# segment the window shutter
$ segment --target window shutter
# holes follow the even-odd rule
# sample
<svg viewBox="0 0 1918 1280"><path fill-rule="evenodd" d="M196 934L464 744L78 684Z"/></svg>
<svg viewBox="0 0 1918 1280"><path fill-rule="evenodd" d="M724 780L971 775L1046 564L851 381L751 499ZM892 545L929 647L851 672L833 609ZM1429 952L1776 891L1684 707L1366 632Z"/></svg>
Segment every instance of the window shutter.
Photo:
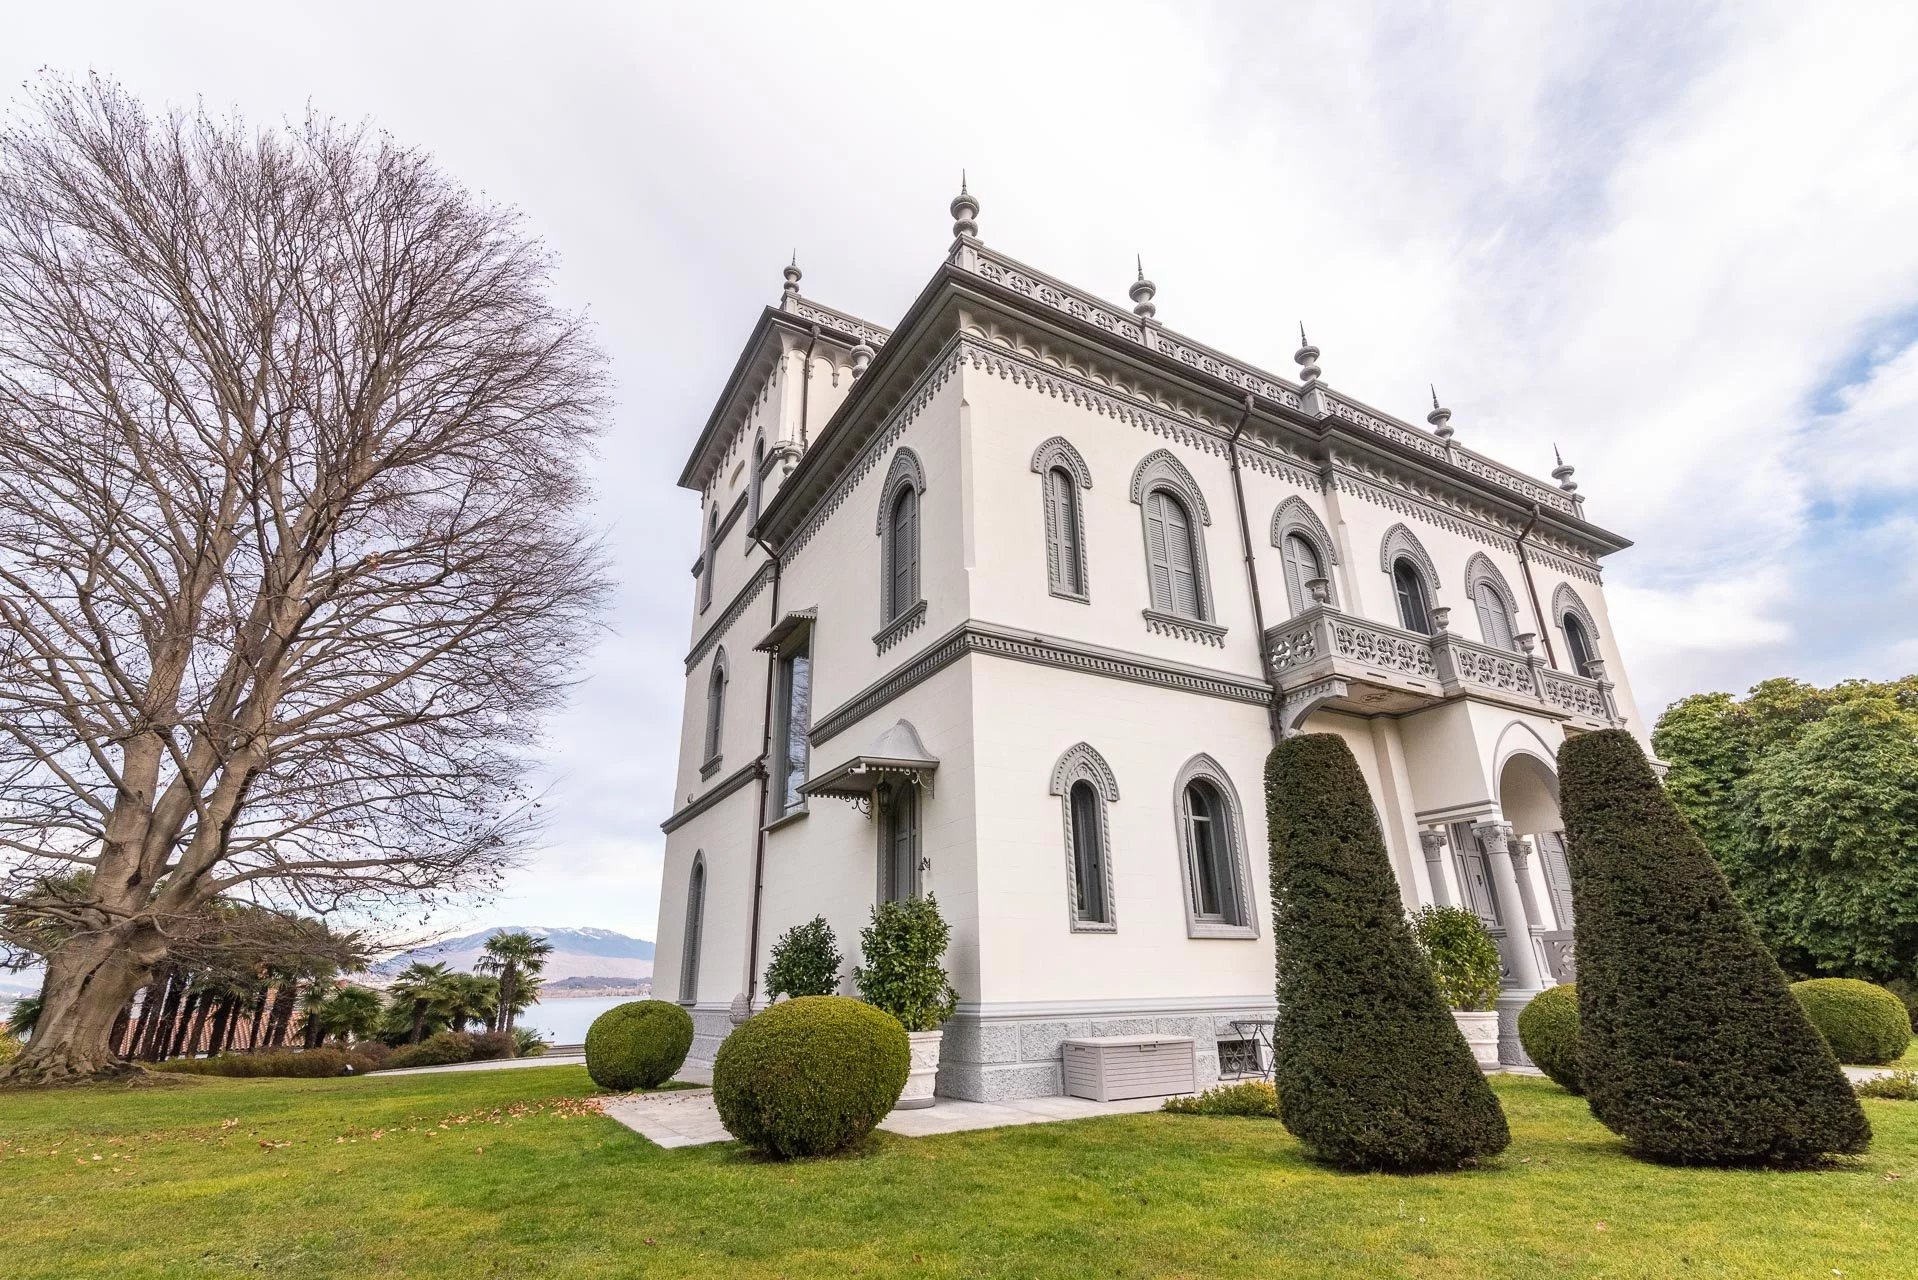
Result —
<svg viewBox="0 0 1918 1280"><path fill-rule="evenodd" d="M1202 618L1200 595L1197 582L1194 532L1187 514L1177 501L1167 497L1167 546L1171 577L1171 598L1174 611L1188 617Z"/></svg>
<svg viewBox="0 0 1918 1280"><path fill-rule="evenodd" d="M1169 500L1163 493L1155 492L1148 496L1147 515L1148 567L1151 604L1154 608L1168 612L1173 610L1172 572L1169 557Z"/></svg>
<svg viewBox="0 0 1918 1280"><path fill-rule="evenodd" d="M1503 601L1491 583L1482 580L1474 587L1474 600L1483 637L1488 645L1512 651L1515 647L1512 625Z"/></svg>
<svg viewBox="0 0 1918 1280"><path fill-rule="evenodd" d="M1084 592L1079 569L1079 541L1077 495L1072 478L1063 468L1054 468L1047 473L1051 499L1049 516L1051 537L1057 566L1057 585L1063 590L1076 594Z"/></svg>
<svg viewBox="0 0 1918 1280"><path fill-rule="evenodd" d="M1572 929L1574 920L1571 884L1562 833L1548 832L1537 835L1536 840L1542 859L1556 922L1560 929Z"/></svg>
<svg viewBox="0 0 1918 1280"><path fill-rule="evenodd" d="M703 927L703 910L705 883L705 867L702 859L696 857L689 880L687 900L687 915L683 948L680 993L681 1000L688 1002L696 1000Z"/></svg>
<svg viewBox="0 0 1918 1280"><path fill-rule="evenodd" d="M1077 918L1083 921L1105 923L1108 919L1104 896L1104 858L1096 798L1090 783L1080 780L1070 789Z"/></svg>
<svg viewBox="0 0 1918 1280"><path fill-rule="evenodd" d="M1288 602L1295 616L1311 605L1312 601L1307 582L1323 575L1316 551L1300 534L1290 533L1284 537L1283 563Z"/></svg>

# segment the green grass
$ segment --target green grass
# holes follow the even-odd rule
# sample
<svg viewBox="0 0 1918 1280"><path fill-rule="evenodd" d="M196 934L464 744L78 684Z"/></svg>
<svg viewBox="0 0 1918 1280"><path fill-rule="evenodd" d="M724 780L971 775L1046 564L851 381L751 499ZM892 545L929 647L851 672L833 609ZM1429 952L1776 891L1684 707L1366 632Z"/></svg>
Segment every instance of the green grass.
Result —
<svg viewBox="0 0 1918 1280"><path fill-rule="evenodd" d="M1515 1137L1510 1152L1479 1172L1409 1178L1335 1174L1313 1165L1273 1119L1138 1115L911 1140L879 1134L853 1156L781 1166L726 1145L664 1152L613 1122L561 1102L593 1092L582 1068L556 1068L322 1081L187 1079L163 1087L0 1095L0 1265L8 1277L382 1276L483 1278L518 1276L1417 1276L1911 1276L1918 1247L1918 1104L1867 1102L1878 1137L1867 1159L1818 1173L1684 1170L1632 1161L1576 1100L1543 1080L1503 1077L1496 1083Z"/></svg>

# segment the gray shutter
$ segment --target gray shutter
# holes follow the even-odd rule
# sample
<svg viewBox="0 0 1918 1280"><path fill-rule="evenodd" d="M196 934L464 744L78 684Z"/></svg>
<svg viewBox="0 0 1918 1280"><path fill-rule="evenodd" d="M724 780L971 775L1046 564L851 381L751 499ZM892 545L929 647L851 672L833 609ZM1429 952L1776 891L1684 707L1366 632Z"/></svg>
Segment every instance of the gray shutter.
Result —
<svg viewBox="0 0 1918 1280"><path fill-rule="evenodd" d="M1172 610L1186 617L1202 618L1201 599L1197 580L1195 534L1188 514L1178 502L1168 496L1166 500L1166 528L1168 561L1170 572Z"/></svg>
<svg viewBox="0 0 1918 1280"><path fill-rule="evenodd" d="M1150 597L1153 608L1167 612L1173 611L1172 572L1169 559L1169 500L1165 494L1156 491L1148 495L1146 510Z"/></svg>
<svg viewBox="0 0 1918 1280"><path fill-rule="evenodd" d="M1481 580L1474 588L1474 602L1479 619L1482 636L1488 645L1509 651L1516 648L1511 621L1503 600L1491 582Z"/></svg>
<svg viewBox="0 0 1918 1280"><path fill-rule="evenodd" d="M1048 473L1048 483L1051 494L1050 528L1058 570L1057 585L1063 590L1076 594L1084 592L1079 569L1079 534L1076 490L1071 476L1062 468L1053 468Z"/></svg>
<svg viewBox="0 0 1918 1280"><path fill-rule="evenodd" d="M1542 859L1548 888L1551 896L1555 921L1559 929L1571 929L1574 925L1572 889L1562 832L1548 832L1539 834L1536 839Z"/></svg>
<svg viewBox="0 0 1918 1280"><path fill-rule="evenodd" d="M1283 563L1288 602L1292 613L1296 615L1312 604L1310 591L1306 584L1313 579L1324 575L1316 551L1302 536L1296 533L1288 533L1284 538Z"/></svg>
<svg viewBox="0 0 1918 1280"><path fill-rule="evenodd" d="M697 999L698 972L703 930L703 910L705 891L705 868L703 859L696 857L689 880L687 902L687 915L683 947L680 997L682 1001L693 1001Z"/></svg>
<svg viewBox="0 0 1918 1280"><path fill-rule="evenodd" d="M721 742L725 685L724 669L716 665L709 680L707 715L706 752L705 758L709 760L718 756Z"/></svg>

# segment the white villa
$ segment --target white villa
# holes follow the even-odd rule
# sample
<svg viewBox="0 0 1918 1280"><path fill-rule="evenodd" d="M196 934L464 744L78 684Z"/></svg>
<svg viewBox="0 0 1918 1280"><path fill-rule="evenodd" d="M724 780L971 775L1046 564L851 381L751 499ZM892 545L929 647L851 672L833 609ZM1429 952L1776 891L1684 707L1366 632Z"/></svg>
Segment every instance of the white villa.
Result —
<svg viewBox="0 0 1918 1280"><path fill-rule="evenodd" d="M789 266L781 299L762 312L679 478L703 502L679 766L667 838L655 991L691 1008L699 1032L688 1067L706 1068L734 1019L765 1003L762 974L779 933L820 913L851 956L875 900L934 892L955 933L948 963L961 1000L944 1038L938 1092L978 1100L1058 1094L1062 1038L1153 1033L1195 1037L1201 1083L1249 1066L1274 987L1261 772L1280 735L1331 731L1349 742L1369 782L1406 905L1466 904L1492 925L1506 962L1500 1052L1518 1060L1513 1014L1533 992L1569 976L1571 912L1553 761L1565 735L1619 724L1643 733L1607 616L1599 560L1630 544L1587 520L1568 465L1539 481L1462 446L1437 399L1421 428L1329 387L1308 343L1285 379L1162 327L1142 273L1124 310L983 245L975 198L960 194L949 253L890 331L812 301Z"/></svg>

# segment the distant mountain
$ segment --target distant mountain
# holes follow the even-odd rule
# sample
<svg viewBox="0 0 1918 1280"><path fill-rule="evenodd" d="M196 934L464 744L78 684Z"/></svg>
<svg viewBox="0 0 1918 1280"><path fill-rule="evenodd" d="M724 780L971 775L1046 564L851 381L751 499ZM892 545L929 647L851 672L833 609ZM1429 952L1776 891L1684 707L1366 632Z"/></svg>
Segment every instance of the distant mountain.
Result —
<svg viewBox="0 0 1918 1280"><path fill-rule="evenodd" d="M654 942L599 928L572 929L535 926L508 925L491 927L459 937L444 940L380 961L372 972L389 977L413 963L443 963L453 970L471 970L484 952L485 942L500 932L526 932L543 937L555 947L543 972L548 979L587 977L635 979L652 977L655 949Z"/></svg>

